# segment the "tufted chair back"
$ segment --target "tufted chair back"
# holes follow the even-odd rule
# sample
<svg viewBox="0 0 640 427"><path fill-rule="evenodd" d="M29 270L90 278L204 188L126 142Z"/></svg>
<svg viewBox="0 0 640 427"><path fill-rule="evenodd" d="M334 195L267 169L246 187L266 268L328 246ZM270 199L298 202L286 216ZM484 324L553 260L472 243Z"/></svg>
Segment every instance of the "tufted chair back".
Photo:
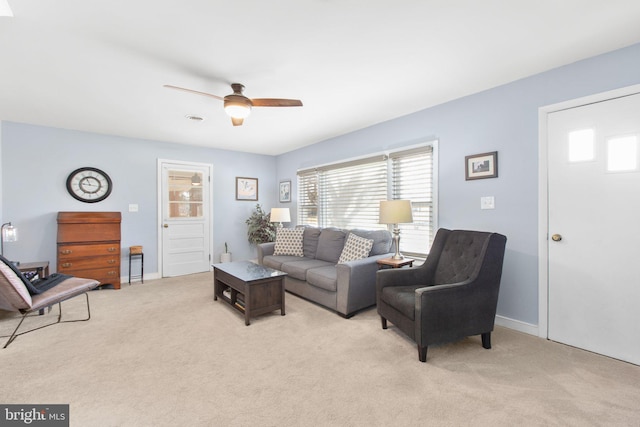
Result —
<svg viewBox="0 0 640 427"><path fill-rule="evenodd" d="M478 275L483 259L483 254L489 242L488 233L474 231L458 230L453 230L449 234L440 256L434 276L434 284L443 284L460 283L473 279Z"/></svg>

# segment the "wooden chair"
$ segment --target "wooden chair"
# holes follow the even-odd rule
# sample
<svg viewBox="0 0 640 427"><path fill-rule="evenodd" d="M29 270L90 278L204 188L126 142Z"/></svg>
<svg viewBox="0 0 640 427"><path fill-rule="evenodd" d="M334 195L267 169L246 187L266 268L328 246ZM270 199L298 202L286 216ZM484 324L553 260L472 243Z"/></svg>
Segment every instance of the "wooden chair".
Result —
<svg viewBox="0 0 640 427"><path fill-rule="evenodd" d="M0 309L9 311L20 312L22 316L18 324L3 347L4 349L19 336L54 324L81 321L86 321L90 319L90 312L88 292L100 284L97 280L65 276L58 277L57 284L49 289L34 287L10 262L0 256ZM27 316L40 310L49 307L58 303L59 311L56 321L19 333L18 330ZM62 321L62 307L61 302L82 294L86 296L88 314L86 319L68 320Z"/></svg>

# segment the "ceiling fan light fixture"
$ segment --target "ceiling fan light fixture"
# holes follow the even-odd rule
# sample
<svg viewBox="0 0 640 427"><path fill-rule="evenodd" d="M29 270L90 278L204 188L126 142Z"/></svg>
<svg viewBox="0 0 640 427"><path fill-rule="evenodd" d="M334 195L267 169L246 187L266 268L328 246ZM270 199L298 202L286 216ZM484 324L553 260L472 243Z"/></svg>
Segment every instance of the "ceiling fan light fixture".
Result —
<svg viewBox="0 0 640 427"><path fill-rule="evenodd" d="M226 112L230 117L243 119L249 117L251 110L251 102L246 98L242 96L228 95L230 96L225 97L224 104L224 108Z"/></svg>

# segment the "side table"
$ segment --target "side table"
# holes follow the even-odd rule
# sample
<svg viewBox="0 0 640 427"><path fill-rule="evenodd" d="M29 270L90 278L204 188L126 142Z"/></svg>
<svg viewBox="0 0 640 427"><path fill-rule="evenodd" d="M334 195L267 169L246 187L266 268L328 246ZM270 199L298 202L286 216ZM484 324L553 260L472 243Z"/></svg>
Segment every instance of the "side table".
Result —
<svg viewBox="0 0 640 427"><path fill-rule="evenodd" d="M392 268L400 268L406 266L412 267L414 260L409 258L406 258L398 260L391 258L385 258L377 260L378 268L382 270L385 266Z"/></svg>
<svg viewBox="0 0 640 427"><path fill-rule="evenodd" d="M49 261L44 261L41 262L20 263L16 266L20 272L24 273L27 272L36 272L39 278L41 279L49 276ZM43 315L45 313L44 308L39 310L39 315ZM48 309L51 310L51 306L49 306Z"/></svg>
<svg viewBox="0 0 640 427"><path fill-rule="evenodd" d="M49 264L48 260L43 262L37 262L21 263L16 266L20 272L24 273L27 272L34 271L38 274L39 278L43 278L49 276Z"/></svg>

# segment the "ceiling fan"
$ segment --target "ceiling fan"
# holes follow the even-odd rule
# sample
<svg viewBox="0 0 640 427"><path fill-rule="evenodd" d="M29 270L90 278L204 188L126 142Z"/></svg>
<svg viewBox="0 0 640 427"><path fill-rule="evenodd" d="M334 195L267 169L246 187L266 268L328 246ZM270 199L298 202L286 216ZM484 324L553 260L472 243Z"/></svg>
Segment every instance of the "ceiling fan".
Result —
<svg viewBox="0 0 640 427"><path fill-rule="evenodd" d="M175 86L171 85L163 85L167 88L175 89L210 97L224 101L224 109L231 118L233 126L239 126L243 124L243 120L250 114L252 107L294 107L303 105L300 100L271 98L255 98L251 99L243 95L244 85L237 83L232 83L233 94L228 95L223 97L212 94Z"/></svg>

